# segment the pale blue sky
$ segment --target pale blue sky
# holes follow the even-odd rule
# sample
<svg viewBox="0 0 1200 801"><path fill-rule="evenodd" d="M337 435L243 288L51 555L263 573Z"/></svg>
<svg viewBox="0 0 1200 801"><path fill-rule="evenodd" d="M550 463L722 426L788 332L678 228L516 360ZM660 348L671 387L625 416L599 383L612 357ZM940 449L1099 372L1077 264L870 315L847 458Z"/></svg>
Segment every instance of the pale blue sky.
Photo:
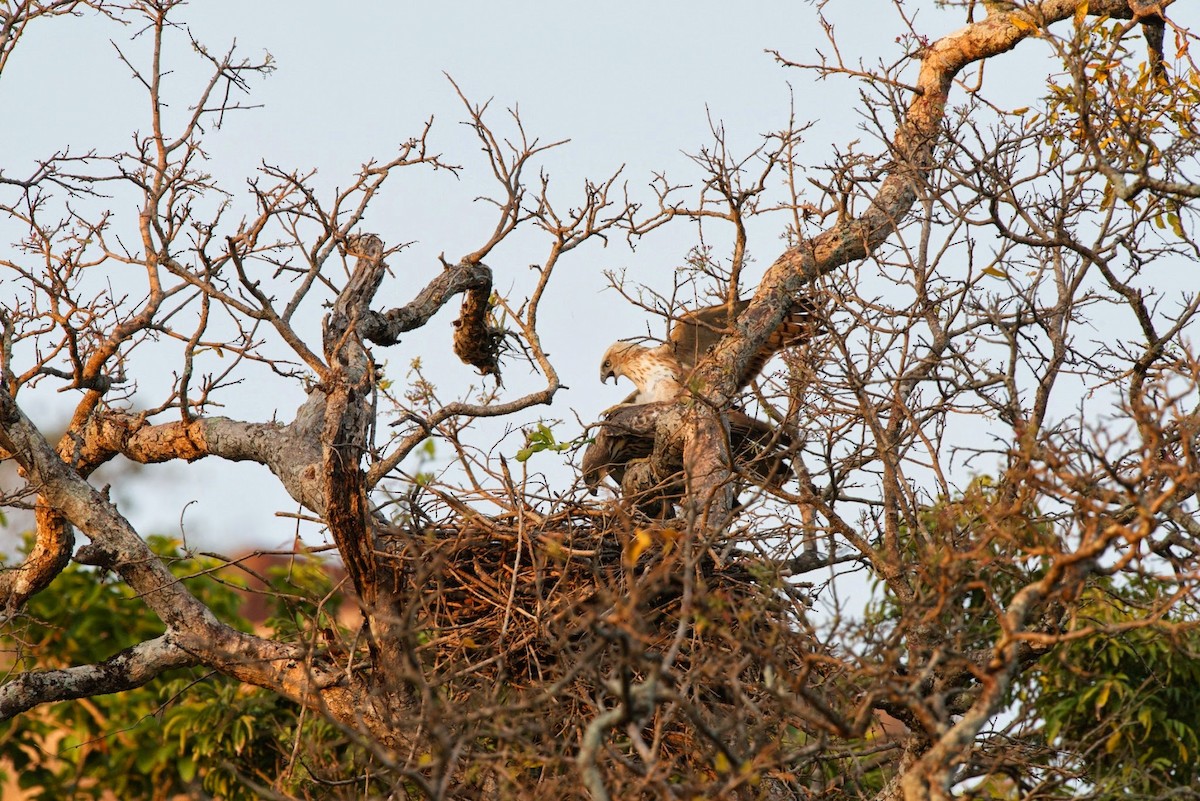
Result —
<svg viewBox="0 0 1200 801"><path fill-rule="evenodd" d="M386 156L432 116L434 148L465 168L461 180L425 174L401 175L376 204L366 226L390 243L416 242L390 262L396 273L379 300L404 304L438 270L437 254L453 259L473 250L490 232L491 213L472 198L488 190L486 169L445 72L476 102L493 98L493 121L504 131L503 108L518 105L527 130L545 140L572 139L544 162L568 206L584 177L603 178L621 165L634 197L652 203L646 185L657 170L689 183L698 175L683 154L709 142L708 115L724 122L735 150L750 151L762 133L782 127L793 95L799 121L814 120L802 160L817 166L830 158L829 143L859 139L858 81L846 79L815 80L813 74L782 68L763 50L776 48L795 61L817 61L816 50L831 53L811 2L618 2L604 3L492 2L422 3L204 0L178 15L215 52L235 40L246 57L271 52L277 73L255 84L249 101L265 107L238 115L204 139L212 170L228 190L239 194L259 162L318 171L318 187L342 186L359 163ZM129 146L131 131L146 128L146 100L108 39L144 62L145 44L106 20L86 18L45 22L31 29L0 80L0 149L9 175L26 173L33 160L58 148L120 150ZM627 387L600 387L596 377L599 355L614 338L644 333L647 316L604 288L603 270L627 270L630 278L664 289L697 235L684 223L656 234L631 252L620 242L587 248L564 263L542 313L544 340L570 390L560 393L553 408L537 410L513 422L549 417L587 419L625 395ZM222 550L251 541L273 545L285 541L291 526L269 513L296 508L256 467L208 461L197 466L151 468L164 477L154 503L128 497L124 508L145 531L175 532L185 502L199 502L187 515L188 534ZM829 4L845 59L868 64L900 61L902 25L890 3L850 0ZM449 308L425 330L379 356L397 369L421 354L447 399L476 378L449 353ZM1044 78L1043 45L1033 41L989 66L988 87L995 101L1034 105ZM541 245L521 238L491 255L498 287L518 298L529 282L528 264L543 257ZM174 51L166 94L185 110L199 75L190 53ZM933 3L913 3L919 31L931 38L962 25L961 10L938 10ZM752 229L752 248L762 269L778 253L785 219L767 219ZM288 419L299 397L271 395L226 412L232 416ZM505 377L512 395L537 384L516 364ZM48 422L64 398L45 395L31 411ZM128 231L136 222L136 206L113 208ZM878 145L866 138L859 149L877 153Z"/></svg>

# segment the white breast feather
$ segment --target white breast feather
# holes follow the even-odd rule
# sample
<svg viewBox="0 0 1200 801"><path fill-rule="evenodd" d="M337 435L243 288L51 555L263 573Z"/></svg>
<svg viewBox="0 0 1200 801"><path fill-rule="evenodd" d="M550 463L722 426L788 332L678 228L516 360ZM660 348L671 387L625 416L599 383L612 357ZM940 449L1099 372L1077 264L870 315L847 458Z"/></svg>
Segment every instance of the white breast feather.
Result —
<svg viewBox="0 0 1200 801"><path fill-rule="evenodd" d="M670 361L662 359L651 352L638 353L626 366L625 374L637 385L639 392L633 402L638 404L674 400L682 389L677 366Z"/></svg>

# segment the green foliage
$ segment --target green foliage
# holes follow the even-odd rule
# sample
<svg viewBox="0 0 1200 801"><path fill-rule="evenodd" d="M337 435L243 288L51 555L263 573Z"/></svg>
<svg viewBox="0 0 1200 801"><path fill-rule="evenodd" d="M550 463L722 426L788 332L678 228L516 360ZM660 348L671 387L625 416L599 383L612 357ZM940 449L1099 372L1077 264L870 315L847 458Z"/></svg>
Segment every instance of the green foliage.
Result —
<svg viewBox="0 0 1200 801"><path fill-rule="evenodd" d="M292 771L294 743L305 745L300 755L310 769L339 779L362 766L367 756L323 719L305 716L293 702L202 669L174 670L144 686L127 692L36 708L0 726L0 757L10 761L30 799L215 797L225 799L257 799L247 780L304 797L326 797L306 769ZM47 590L32 598L22 619L4 634L3 643L16 669L49 668L99 662L128 647L162 633L162 623L113 575L71 564ZM317 561L299 559L269 575L273 611L266 625L280 639L310 638L314 623L333 626L322 605L331 595L331 580ZM173 541L157 538L150 543L194 594L227 623L247 631L251 625L240 613L245 598L227 570L216 576L220 561L184 556Z"/></svg>
<svg viewBox="0 0 1200 801"><path fill-rule="evenodd" d="M907 582L914 600L905 604L886 592L868 610L868 623L885 633L909 615L920 614L923 626L936 625L942 639L959 653L992 647L1002 634L993 604L1016 593L1020 588L1042 576L1046 552L1054 550L1055 540L1052 528L1032 503L1005 498L992 478L980 475L957 495L942 498L917 512L917 526L900 525L898 543L906 570Z"/></svg>
<svg viewBox="0 0 1200 801"><path fill-rule="evenodd" d="M1046 743L1076 753L1091 783L1107 798L1159 797L1165 789L1198 785L1200 777L1200 619L1163 618L1151 623L1146 611L1160 606L1159 589L1148 582L1118 589L1108 586L1089 587L1081 601L1078 623L1095 631L1057 652L1057 658L1043 664L1037 677L1039 693L1035 705L1045 724Z"/></svg>
<svg viewBox="0 0 1200 801"><path fill-rule="evenodd" d="M436 444L434 438L429 437L416 449L417 463L414 473L414 480L417 485L424 487L432 484L436 476L434 472L423 469L428 465L432 464L436 458Z"/></svg>
<svg viewBox="0 0 1200 801"><path fill-rule="evenodd" d="M526 431L526 446L517 451L516 458L518 462L525 462L535 453L546 451L561 453L578 445L581 441L573 440L562 442L557 441L551 429L543 423L539 423L534 431Z"/></svg>

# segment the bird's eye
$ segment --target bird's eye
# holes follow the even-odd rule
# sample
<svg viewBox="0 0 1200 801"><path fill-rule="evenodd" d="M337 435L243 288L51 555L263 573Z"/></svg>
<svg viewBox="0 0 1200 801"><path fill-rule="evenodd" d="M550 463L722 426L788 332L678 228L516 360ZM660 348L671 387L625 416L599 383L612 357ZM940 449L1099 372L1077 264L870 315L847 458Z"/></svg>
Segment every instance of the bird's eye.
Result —
<svg viewBox="0 0 1200 801"><path fill-rule="evenodd" d="M610 368L612 363L608 360L606 360L603 365L604 368Z"/></svg>

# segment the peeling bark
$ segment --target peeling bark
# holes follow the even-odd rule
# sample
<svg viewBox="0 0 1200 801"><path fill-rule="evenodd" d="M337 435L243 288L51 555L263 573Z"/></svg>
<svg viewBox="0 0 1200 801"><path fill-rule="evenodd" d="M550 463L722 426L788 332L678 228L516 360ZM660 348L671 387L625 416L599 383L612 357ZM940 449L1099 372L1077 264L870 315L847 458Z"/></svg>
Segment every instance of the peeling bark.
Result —
<svg viewBox="0 0 1200 801"><path fill-rule="evenodd" d="M732 332L698 364L694 382L699 396L715 409L725 409L737 393L737 377L745 374L752 359L814 278L866 257L882 244L911 209L917 197L917 188L935 165L933 155L955 77L968 65L1009 51L1041 27L1073 17L1078 4L1075 0L1048 0L1039 5L988 16L932 43L920 55L922 65L916 83L917 90L893 138L891 155L895 164L866 210L860 217L845 219L824 232L785 251L772 263L745 311L735 321ZM712 426L700 415L692 417L684 448L689 474L689 496L698 518L706 520L710 535L729 525L731 496L718 485L728 477L728 459L715 445ZM1088 14L1132 18L1134 12L1126 0L1089 3Z"/></svg>
<svg viewBox="0 0 1200 801"><path fill-rule="evenodd" d="M488 319L491 303L490 276L488 284L471 288L464 299L460 316L454 323L455 328L453 340L454 353L463 361L475 367L484 375L493 375L499 378L499 362L500 346L504 336L504 330L489 325Z"/></svg>
<svg viewBox="0 0 1200 801"><path fill-rule="evenodd" d="M347 337L358 336L379 344L394 344L401 333L422 326L455 295L467 292L463 315L455 326L455 350L464 360L484 372L499 375L498 352L503 333L489 328L486 317L492 284L490 269L479 263L463 263L441 273L408 305L382 313L369 310L387 268L382 259L383 245L377 236L354 237L349 246L361 255L360 267L340 296L327 348L341 354L330 358L330 364L354 365L352 386L335 377L330 387L314 387L291 425L246 423L225 418L197 418L152 425L143 416L101 408L102 392L89 392L60 442L60 456L84 477L118 454L144 464L217 456L234 461L248 460L267 465L293 498L315 514L325 514L331 462L319 444L337 441L336 450L351 460L362 454L372 411L365 403L374 374L360 342L355 355L349 355ZM23 563L0 574L0 607L11 614L30 597L45 588L69 562L74 543L71 527L48 505L39 500L37 510L38 534L32 550ZM361 553L346 553L347 559L365 567L369 548L364 546ZM0 448L15 453L6 441L0 438ZM339 419L353 412L354 422ZM352 402L345 393L360 393ZM338 434L344 424L351 428ZM330 417L331 407L340 409Z"/></svg>
<svg viewBox="0 0 1200 801"><path fill-rule="evenodd" d="M129 690L143 685L167 670L195 665L198 659L173 643L169 634L140 643L117 654L100 664L24 673L0 686L0 719L8 719L39 704L69 700Z"/></svg>
<svg viewBox="0 0 1200 801"><path fill-rule="evenodd" d="M0 388L0 445L16 456L38 497L38 539L25 564L0 575L0 599L9 615L68 565L77 528L89 538L76 560L116 572L168 627L168 632L94 665L19 674L0 688L0 719L45 703L138 687L168 669L197 664L284 695L370 736L385 748L403 745L412 720L443 722L429 716L444 685L420 686L423 718L411 714L417 702L411 686L427 676L405 644L414 631L413 596L426 590L409 575L381 562L380 539L388 524L370 511L368 491L435 428L455 417L506 413L551 399L559 383L535 336L535 308L558 252L547 262L521 330L549 384L544 392L490 407L453 404L416 421L402 445L364 472L374 421L375 366L364 342L386 345L426 323L455 295L465 295L454 335L455 354L484 373L498 375L503 332L491 322L492 274L480 260L502 235L435 278L407 305L381 313L370 310L385 273L383 242L369 234L346 242L357 261L326 322L322 356L315 355L288 326L301 292L281 315L252 272L239 274L252 304L207 285L203 295L252 320L270 322L319 378L289 424L252 424L218 417L152 425L144 416L106 410L102 401L116 380L107 374L125 341L155 331L158 300L117 330L76 375L60 374L88 391L57 451L34 429L5 388ZM142 464L212 456L263 463L298 502L328 524L363 606L370 630L371 668L359 660L337 666L307 645L277 642L241 633L218 621L153 554L108 498L85 481L90 472L119 453ZM654 449L625 472L628 497L649 489L663 514L662 486L678 499L682 486L692 530L714 538L728 534L738 448L725 411L762 348L814 279L867 256L882 244L911 210L930 171L953 79L967 64L1006 51L1041 26L1071 16L1081 4L1064 1L990 10L988 19L941 39L922 52L918 89L893 137L893 168L866 211L779 255L729 336L701 363L690 400L662 410L654 425ZM1037 629L1032 620L1052 606L1051 589L1072 583L1067 570L1088 571L1083 565L1067 565L1006 607L1005 636L993 649L959 655L950 667L928 661L929 684L913 678L909 721L932 697L951 713L906 740L898 774L881 797L923 799L948 796L956 765L968 757L1014 680L1041 652L1019 637ZM508 626L522 608L513 598L548 575L529 570L529 553L546 550L525 526L539 513L518 503L522 493L505 469L517 549L476 570L512 578L486 601L504 612L498 641L505 647L476 665L515 660L524 644ZM580 753L580 764L596 768L604 750L613 706L600 693L571 709L576 716L597 708ZM689 595L683 598L678 640L652 654L688 692L706 687L693 681L686 661L671 662L686 637L698 632ZM159 254L150 231L158 195L143 214L149 272L165 265L196 286L221 272L220 262L205 262L203 278ZM859 734L877 697L866 699L856 720L838 721L836 709L822 707L817 722L842 737ZM548 617L556 626L613 625L626 610L617 601L603 618ZM830 528L872 559L871 544L830 512ZM902 633L913 653L934 650L934 635L917 625ZM522 209L518 168L504 219L515 226ZM628 682L610 695L624 694L625 716L663 699L635 700ZM1132 17L1129 3L1091 2L1089 12ZM898 588L906 566L898 556L876 573ZM485 529L494 523L453 497L446 504ZM229 243L238 270L238 247L255 254L252 231ZM456 775L459 743L448 743L446 782ZM304 281L316 282L323 257L312 257ZM474 544L490 547L501 540L490 530ZM184 407L192 400L184 379L178 394ZM434 552L413 550L406 568ZM676 710L688 711L688 697L680 690ZM708 654L686 652L692 667ZM811 570L807 553L792 566ZM556 702L555 689L534 704ZM444 723L448 732L462 722L454 717ZM748 749L734 736L733 752ZM601 565L602 547L589 556ZM198 328L190 348L204 341ZM419 520L411 539L423 536Z"/></svg>
<svg viewBox="0 0 1200 801"><path fill-rule="evenodd" d="M732 520L728 453L720 445L718 416L704 407L726 409L738 392L737 377L744 374L753 357L812 280L869 255L887 239L914 206L921 185L935 168L934 147L939 141L953 83L960 72L970 64L1007 52L1041 28L1073 17L1079 5L1075 0L1049 0L1038 5L1001 11L935 41L920 54L921 64L915 93L893 137L891 155L895 165L862 215L844 220L781 254L771 265L746 310L735 321L732 334L724 338L697 367L693 387L698 398L687 418L683 447L687 484L687 506L699 532L708 539L720 536ZM981 674L981 690L954 725L931 742L919 738L906 748L906 767L879 797L909 801L939 801L950 798L955 769L966 756L983 726L1002 709L1008 688L1029 654L1010 642L995 654ZM1090 2L1088 14L1130 18L1135 15L1128 2ZM1020 631L1027 626L1023 614L1011 619L1009 631Z"/></svg>
<svg viewBox="0 0 1200 801"><path fill-rule="evenodd" d="M92 540L77 554L78 561L116 571L168 628L171 647L163 644L114 659L104 665L75 668L49 682L36 679L37 673L18 675L10 696L0 696L0 703L13 714L58 699L79 685L115 692L125 688L125 682L149 680L152 670L174 666L185 657L251 684L264 687L326 713L350 727L364 727L383 742L395 742L395 729L364 700L372 695L357 679L349 683L343 670L332 671L316 663L304 645L272 641L243 633L223 624L173 576L114 506L55 453L4 388L0 388L0 443L11 452L49 505ZM137 668L122 678L115 669L121 666Z"/></svg>
<svg viewBox="0 0 1200 801"><path fill-rule="evenodd" d="M252 460L268 466L294 498L326 519L364 603L371 608L378 599L373 535L383 523L370 517L362 462L373 417L373 365L356 329L383 277L382 242L371 238L351 280L331 312L325 330L326 356L330 365L325 384L313 388L291 424L250 424L214 417L150 426L142 416L94 410L78 431L63 438L74 444L69 455L56 454L4 389L0 389L0 444L21 464L47 513L41 536L27 564L4 574L7 607L11 612L36 591L47 586L69 561L75 526L91 539L77 554L78 561L117 571L168 628L170 639L149 643L97 665L74 668L52 674L23 674L8 684L0 708L14 714L41 703L137 686L163 670L184 664L204 664L241 680L279 692L354 727L363 726L383 743L395 742L394 717L404 711L397 697L383 696L388 712L382 715L363 699L381 697L356 679L347 684L344 673L326 674L304 647L249 636L223 625L176 580L115 508L83 477L118 453L143 464L216 455L233 460Z"/></svg>
<svg viewBox="0 0 1200 801"><path fill-rule="evenodd" d="M454 350L462 361L475 367L483 374L499 375L499 346L504 334L490 326L487 321L492 289L492 272L486 265L476 262L464 262L447 268L424 288L420 294L407 305L381 313L364 310L358 324L358 329L363 338L376 344L389 345L399 342L402 333L421 327L455 295L466 293L459 318L455 321Z"/></svg>
<svg viewBox="0 0 1200 801"><path fill-rule="evenodd" d="M0 622L9 620L28 599L46 587L69 563L74 543L74 535L71 526L39 496L35 506L36 538L23 564L0 572Z"/></svg>
<svg viewBox="0 0 1200 801"><path fill-rule="evenodd" d="M324 389L326 402L323 428L321 461L326 503L322 512L360 598L367 610L372 610L377 600L377 581L374 548L368 525L368 506L362 461L372 420L374 363L360 341L357 323L367 312L384 274L383 245L379 237L367 236L359 239L360 256L352 276L325 322L324 339L325 357L331 369Z"/></svg>

